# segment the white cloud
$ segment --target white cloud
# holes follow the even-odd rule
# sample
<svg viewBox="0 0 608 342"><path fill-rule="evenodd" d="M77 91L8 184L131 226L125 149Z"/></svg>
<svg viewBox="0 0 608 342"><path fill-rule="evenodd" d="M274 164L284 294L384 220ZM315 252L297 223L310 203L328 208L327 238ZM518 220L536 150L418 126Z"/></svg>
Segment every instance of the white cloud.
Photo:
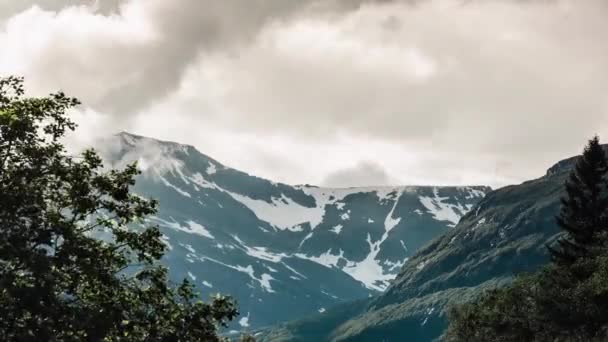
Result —
<svg viewBox="0 0 608 342"><path fill-rule="evenodd" d="M227 164L261 176L291 183L321 183L333 172L371 161L384 169L368 168L368 176L358 175L342 185L355 185L360 182L385 182L388 174L392 183L459 184L468 183L500 185L538 176L555 160L579 152L587 137L598 132L608 138L608 48L608 4L601 0L510 1L504 0L479 1L431 0L413 3L369 1L257 1L245 4L240 1L151 0L145 1L124 1L118 12L101 11L89 6L60 7L58 0L44 9L32 7L0 23L0 74L15 73L26 75L28 88L39 94L60 88L81 98L87 104L77 117L84 129L73 139L87 142L92 135L122 130L188 143Z"/></svg>
<svg viewBox="0 0 608 342"><path fill-rule="evenodd" d="M362 161L352 167L338 170L328 175L322 183L322 185L330 187L348 187L354 184L361 186L378 186L395 185L399 182L390 176L382 166L377 164L372 161Z"/></svg>

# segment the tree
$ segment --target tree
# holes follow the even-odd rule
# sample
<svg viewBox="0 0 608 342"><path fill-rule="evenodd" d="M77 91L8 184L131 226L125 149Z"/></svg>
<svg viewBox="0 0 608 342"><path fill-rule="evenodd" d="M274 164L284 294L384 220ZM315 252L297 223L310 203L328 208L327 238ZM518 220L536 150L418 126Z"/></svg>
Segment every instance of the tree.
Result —
<svg viewBox="0 0 608 342"><path fill-rule="evenodd" d="M253 336L246 334L242 334L239 340L239 342L255 342L255 338Z"/></svg>
<svg viewBox="0 0 608 342"><path fill-rule="evenodd" d="M450 342L471 341L514 341L606 341L608 332L608 255L590 259L582 259L569 266L550 265L537 273L518 277L510 286L486 291L473 301L449 308L449 325L445 340ZM575 267L576 273L564 268ZM583 279L581 273L586 275Z"/></svg>
<svg viewBox="0 0 608 342"><path fill-rule="evenodd" d="M166 269L158 264L165 248L158 227L146 225L145 216L155 213L157 202L139 197L130 191L138 172L135 163L122 170L103 171L102 159L91 149L75 158L67 154L61 140L68 131L76 129L65 113L80 102L61 93L42 98L25 98L22 79L11 77L0 79L0 341L220 341L216 330L239 314L231 297L216 296L209 304L198 299L192 284L186 281L174 287L170 285Z"/></svg>
<svg viewBox="0 0 608 342"><path fill-rule="evenodd" d="M557 248L548 247L553 261L542 270L530 275L519 275L511 285L487 291L471 302L451 308L449 314L449 326L446 335L446 341L606 341L608 337L608 243L608 193L606 175L608 171L606 157L597 137L593 137L588 144L565 185L567 194L562 200L562 207L557 219L558 224L566 234L559 242Z"/></svg>
<svg viewBox="0 0 608 342"><path fill-rule="evenodd" d="M578 160L574 169L566 183L566 196L562 198L562 207L557 219L557 224L566 233L565 237L559 239L557 247L548 246L552 258L555 262L571 264L579 258L589 255L591 249L598 246L605 240L603 235L608 231L608 193L606 176L608 172L608 164L605 153L596 135L586 146L582 155Z"/></svg>
<svg viewBox="0 0 608 342"><path fill-rule="evenodd" d="M510 286L502 288L489 290L481 294L476 300L449 309L449 326L446 335L446 341L465 341L470 342L481 341L531 341L538 329L535 317L536 306L532 305L530 299L532 295L530 284L535 280L528 277L520 277Z"/></svg>

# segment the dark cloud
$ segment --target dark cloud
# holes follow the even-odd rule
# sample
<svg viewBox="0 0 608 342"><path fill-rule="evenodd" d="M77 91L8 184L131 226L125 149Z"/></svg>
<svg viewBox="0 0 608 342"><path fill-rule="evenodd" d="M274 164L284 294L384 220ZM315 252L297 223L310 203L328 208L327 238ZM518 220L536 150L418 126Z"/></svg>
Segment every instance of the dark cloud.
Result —
<svg viewBox="0 0 608 342"><path fill-rule="evenodd" d="M218 1L210 0L148 0L144 2L126 1L118 12L104 18L94 18L99 21L105 21L108 26L121 22L125 25L131 25L134 20L144 20L152 32L153 38L143 41L120 41L120 37L89 37L93 39L116 39L116 41L88 41L79 48L66 39L67 32L59 31L48 37L56 43L44 50L45 58L36 61L31 68L36 70L35 79L53 77L48 83L59 83L79 94L91 105L114 114L127 115L163 98L176 88L187 66L193 62L201 51L220 48L228 48L253 36L267 20L284 15L299 6L300 1L267 1L257 0L249 1L247 6L242 6L243 1L231 0ZM79 30L77 23L71 16L76 16L69 6L84 1L54 1L46 4L42 9L57 10L63 8L64 12L43 15L35 11L30 16L44 17L50 22L74 20L74 27L65 26L65 30ZM75 78L93 76L106 73L107 90L102 93L87 94L90 90L71 83ZM23 20L34 20L25 13ZM87 13L80 10L79 16L86 17ZM28 8L23 4L15 8ZM133 18L136 13L140 18ZM89 13L90 18L95 13Z"/></svg>
<svg viewBox="0 0 608 342"><path fill-rule="evenodd" d="M108 26L120 21L129 26L134 10L154 32L154 38L143 42L131 42L127 39L121 42L101 41L89 41L78 49L65 36L65 31L48 36L54 42L50 48L44 50L45 58L37 60L31 68L37 72L32 78L52 77L52 81L43 79L43 83L58 83L75 92L89 104L116 115L129 115L165 97L177 88L188 66L195 62L200 54L209 51L226 51L248 42L269 22L288 19L293 14L306 8L314 11L316 0L250 0L245 3L241 0L148 0L144 1L126 0L60 0L32 1L12 0L0 7L0 14L15 14L28 9L35 5L45 11L54 11L46 16L48 21L70 20L70 10L75 6L86 6L91 9L89 15L102 14ZM107 90L101 93L96 88L93 95L87 94L94 90L74 84L74 78L94 76L106 73ZM364 1L328 1L323 8L341 11L356 7ZM81 30L75 21L73 28L66 24L65 30ZM37 20L26 15L22 20ZM100 39L92 35L91 39Z"/></svg>

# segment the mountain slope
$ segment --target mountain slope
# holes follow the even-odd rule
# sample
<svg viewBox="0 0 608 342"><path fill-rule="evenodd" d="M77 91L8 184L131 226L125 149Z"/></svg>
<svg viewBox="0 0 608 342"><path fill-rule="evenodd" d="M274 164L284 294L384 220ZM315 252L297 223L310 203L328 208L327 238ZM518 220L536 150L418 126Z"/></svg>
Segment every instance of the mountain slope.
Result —
<svg viewBox="0 0 608 342"><path fill-rule="evenodd" d="M143 171L134 190L140 195L160 199L160 212L149 220L161 227L168 250L164 259L174 280L189 278L207 294L219 292L237 297L242 315L239 322L241 328L251 328L325 311L329 307L341 302L369 297L385 290L407 258L433 238L447 231L490 190L486 187L397 187L330 189L307 186L290 186L255 177L223 165L188 146L122 133L100 143L100 148L109 166L118 168L136 160Z"/></svg>
<svg viewBox="0 0 608 342"><path fill-rule="evenodd" d="M377 297L368 300L350 314L338 309L330 309L324 314L298 321L286 323L260 333L260 340L283 341L301 341L310 340L309 331L315 331L314 339L321 341L431 341L440 337L447 325L446 309L449 305L470 299L484 289L503 285L509 282L515 274L535 270L548 261L545 244L553 242L560 233L553 218L559 212L560 198L564 191L564 183L577 158L569 158L551 167L545 176L519 185L506 187L489 193L473 210L463 217L458 225L419 250L404 266L387 291ZM336 324L328 325L324 323L325 317Z"/></svg>

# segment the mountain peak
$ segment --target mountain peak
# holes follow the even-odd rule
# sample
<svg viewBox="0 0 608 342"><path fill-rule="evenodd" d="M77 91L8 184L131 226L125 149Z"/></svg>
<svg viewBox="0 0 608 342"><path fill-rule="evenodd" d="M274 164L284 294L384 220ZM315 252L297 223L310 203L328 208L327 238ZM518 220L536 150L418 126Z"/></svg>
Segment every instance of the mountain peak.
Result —
<svg viewBox="0 0 608 342"><path fill-rule="evenodd" d="M270 181L224 166L190 146L146 137L126 132L121 132L105 140L112 146L112 153L106 159L112 167L120 167L136 161L142 172L133 190L141 196L159 199L159 212L150 220L159 226L169 250L164 261L169 267L172 279L189 278L205 289L233 294L239 301L251 327L266 325L289 318L301 317L343 301L364 298L386 289L407 259L418 249L439 235L452 228L484 197L489 188L483 187L405 186L359 187L336 189L306 185L294 186Z"/></svg>
<svg viewBox="0 0 608 342"><path fill-rule="evenodd" d="M182 172L182 169L192 160L197 160L199 168L204 164L205 168L218 169L226 168L218 162L207 156L202 154L192 146L170 141L165 141L122 131L99 141L98 146L102 156L110 166L117 168L121 168L136 161L140 169L145 175L158 177L167 173Z"/></svg>
<svg viewBox="0 0 608 342"><path fill-rule="evenodd" d="M556 163L547 170L546 175L549 176L564 171L569 170L573 168L580 155L578 155L560 161ZM602 146L606 154L608 154L608 144L607 144L602 145Z"/></svg>
<svg viewBox="0 0 608 342"><path fill-rule="evenodd" d="M135 145L145 143L151 144L152 143L157 144L177 146L182 146L185 148L190 148L194 149L194 146L188 144L184 144L172 141L158 139L140 135L135 134L125 131L121 131L113 135L113 137L121 139L125 142L130 145Z"/></svg>
<svg viewBox="0 0 608 342"><path fill-rule="evenodd" d="M192 158L198 159L202 158L219 168L226 169L230 168L201 152L195 147L191 145L144 136L125 131L121 131L113 135L109 140L115 149L121 150L127 154L131 158L126 162L132 162L137 160L136 156L141 155L149 157L155 156L155 160L160 155L179 157L180 160L186 155L193 153L198 156ZM377 191L380 193L389 193L400 190L407 192L417 191L415 189L431 189L437 186L432 185L402 184L389 185L367 186L331 187L322 186L306 183L308 184L301 184L289 185L297 189L308 189L329 192L370 192ZM485 185L465 185L460 187L454 186L460 190L467 189L473 189L480 190L486 193L493 189ZM279 184L269 180L268 181L274 184ZM178 154L183 154L180 158ZM241 171L233 170L237 172Z"/></svg>

